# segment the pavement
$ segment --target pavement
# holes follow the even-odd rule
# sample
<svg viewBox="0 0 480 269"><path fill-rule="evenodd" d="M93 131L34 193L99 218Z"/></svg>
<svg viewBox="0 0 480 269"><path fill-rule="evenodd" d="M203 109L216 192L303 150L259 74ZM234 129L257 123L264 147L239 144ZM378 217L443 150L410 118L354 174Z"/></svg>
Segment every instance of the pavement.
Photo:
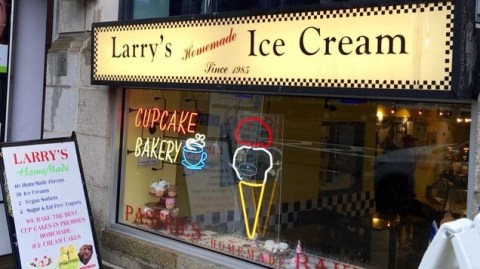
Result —
<svg viewBox="0 0 480 269"><path fill-rule="evenodd" d="M14 264L14 260L13 255L3 255L5 256L0 256L0 269L11 269L15 268Z"/></svg>
<svg viewBox="0 0 480 269"><path fill-rule="evenodd" d="M3 255L5 256L0 256L0 269L13 269L15 268L14 263L14 259L13 255ZM121 268L105 262L103 262L103 268L106 269L117 269Z"/></svg>

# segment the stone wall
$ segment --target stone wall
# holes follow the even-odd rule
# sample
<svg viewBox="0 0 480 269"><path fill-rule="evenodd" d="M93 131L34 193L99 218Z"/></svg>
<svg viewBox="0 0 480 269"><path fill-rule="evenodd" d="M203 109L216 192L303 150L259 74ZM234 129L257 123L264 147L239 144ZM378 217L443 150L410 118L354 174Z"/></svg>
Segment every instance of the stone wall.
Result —
<svg viewBox="0 0 480 269"><path fill-rule="evenodd" d="M105 227L106 219L106 207L108 196L108 183L110 179L112 121L113 123L113 91L103 86L91 86L90 81L90 35L87 31L60 35L54 43L48 54L47 61L44 125L43 132L45 138L70 136L74 130L77 136L81 159L84 173L87 184L96 227ZM66 54L66 75L58 75L59 54Z"/></svg>
<svg viewBox="0 0 480 269"><path fill-rule="evenodd" d="M470 150L475 150L475 156L474 169L469 169L474 171L475 175L474 176L474 190L472 212L469 212L473 217L480 213L480 149L480 135L477 134L476 140L475 138L476 143L470 146ZM476 121L476 126L474 127L477 131L480 130L480 107L479 103L480 101L480 97L478 101L477 99L476 108L476 114L472 114L472 121L475 117ZM469 163L472 163L471 159Z"/></svg>
<svg viewBox="0 0 480 269"><path fill-rule="evenodd" d="M119 0L85 1L65 0L57 2L55 15L57 19L54 25L54 39L47 56L43 134L44 138L65 137L71 136L73 131L77 134L78 145L97 237L101 250L102 259L110 264L130 269L141 268L222 268L211 263L143 241L109 229L109 210L115 210L115 204L109 204L109 197L114 179L112 175L115 168L113 162L114 151L112 139L114 124L115 96L115 89L104 86L91 85L91 22L117 20Z"/></svg>

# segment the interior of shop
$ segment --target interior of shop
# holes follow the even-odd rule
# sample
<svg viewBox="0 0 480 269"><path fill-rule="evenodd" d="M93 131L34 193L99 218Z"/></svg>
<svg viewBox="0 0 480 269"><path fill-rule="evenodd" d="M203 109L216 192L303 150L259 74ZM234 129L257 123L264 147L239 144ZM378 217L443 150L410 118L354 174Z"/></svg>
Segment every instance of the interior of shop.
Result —
<svg viewBox="0 0 480 269"><path fill-rule="evenodd" d="M268 241L285 244L273 251L287 259L293 258L298 247L318 263L322 257L359 267L382 268L417 268L422 254L428 246L430 228L435 224L465 216L466 208L470 122L470 104L461 104L355 99L259 95L251 94L127 89L123 111L121 171L117 222L167 236L268 266L277 266L280 259L262 258L247 249L265 249Z"/></svg>

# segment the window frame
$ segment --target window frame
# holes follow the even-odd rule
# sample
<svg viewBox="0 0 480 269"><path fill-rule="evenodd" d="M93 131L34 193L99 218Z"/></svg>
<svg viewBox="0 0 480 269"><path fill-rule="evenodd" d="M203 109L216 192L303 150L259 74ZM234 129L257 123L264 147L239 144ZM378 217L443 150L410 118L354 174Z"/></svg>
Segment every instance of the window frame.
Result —
<svg viewBox="0 0 480 269"><path fill-rule="evenodd" d="M251 268L266 268L256 263L241 259L227 254L179 240L144 230L122 223L118 221L119 213L118 205L121 198L120 179L122 172L122 145L124 122L123 106L127 93L127 89L144 90L147 88L138 87L134 88L130 87L115 88L114 106L115 110L114 117L115 124L112 129L112 140L114 145L112 147L112 173L109 191L109 209L109 220L107 223L107 227L120 233L140 239L156 245L162 248L170 249L179 253L193 256L210 262L219 264L230 267L242 268L247 265ZM467 218L473 218L474 208L473 201L474 201L475 167L474 162L476 154L476 147L471 147L469 153L469 158L466 211ZM478 131L475 127L477 124L477 119L473 116L470 125L470 145L475 145ZM471 108L471 115L477 115L477 107L473 101L469 103ZM459 102L445 101L445 103L457 104L465 104L465 102ZM158 90L169 90L180 91L182 90L174 89L159 88ZM418 102L416 99L403 100L405 101ZM317 98L323 98L326 96L314 96ZM307 97L304 95L296 95L300 97ZM436 100L430 100L432 103ZM382 99L386 101L390 99Z"/></svg>

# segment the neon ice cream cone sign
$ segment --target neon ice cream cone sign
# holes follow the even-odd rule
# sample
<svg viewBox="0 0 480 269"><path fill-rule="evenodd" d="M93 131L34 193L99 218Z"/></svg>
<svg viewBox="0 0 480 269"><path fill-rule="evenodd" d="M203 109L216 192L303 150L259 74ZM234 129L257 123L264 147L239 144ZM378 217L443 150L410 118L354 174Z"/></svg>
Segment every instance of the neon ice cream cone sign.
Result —
<svg viewBox="0 0 480 269"><path fill-rule="evenodd" d="M238 179L240 180L238 187L241 201L242 210L247 236L250 239L254 239L257 231L260 214L268 175L273 167L273 158L271 153L267 149L272 143L272 132L270 127L259 117L249 117L241 120L237 126L235 133L236 140L241 146L236 149L234 155L233 154L232 166ZM242 138L240 133L243 127L251 123L258 123L267 131L267 141L257 141L254 139L246 140ZM244 185L252 189L260 189L260 194L257 202L254 201L255 214L252 228L250 226L243 189ZM256 163L248 161L248 154L253 153L267 156L267 166L262 175ZM257 182L261 180L261 184Z"/></svg>

